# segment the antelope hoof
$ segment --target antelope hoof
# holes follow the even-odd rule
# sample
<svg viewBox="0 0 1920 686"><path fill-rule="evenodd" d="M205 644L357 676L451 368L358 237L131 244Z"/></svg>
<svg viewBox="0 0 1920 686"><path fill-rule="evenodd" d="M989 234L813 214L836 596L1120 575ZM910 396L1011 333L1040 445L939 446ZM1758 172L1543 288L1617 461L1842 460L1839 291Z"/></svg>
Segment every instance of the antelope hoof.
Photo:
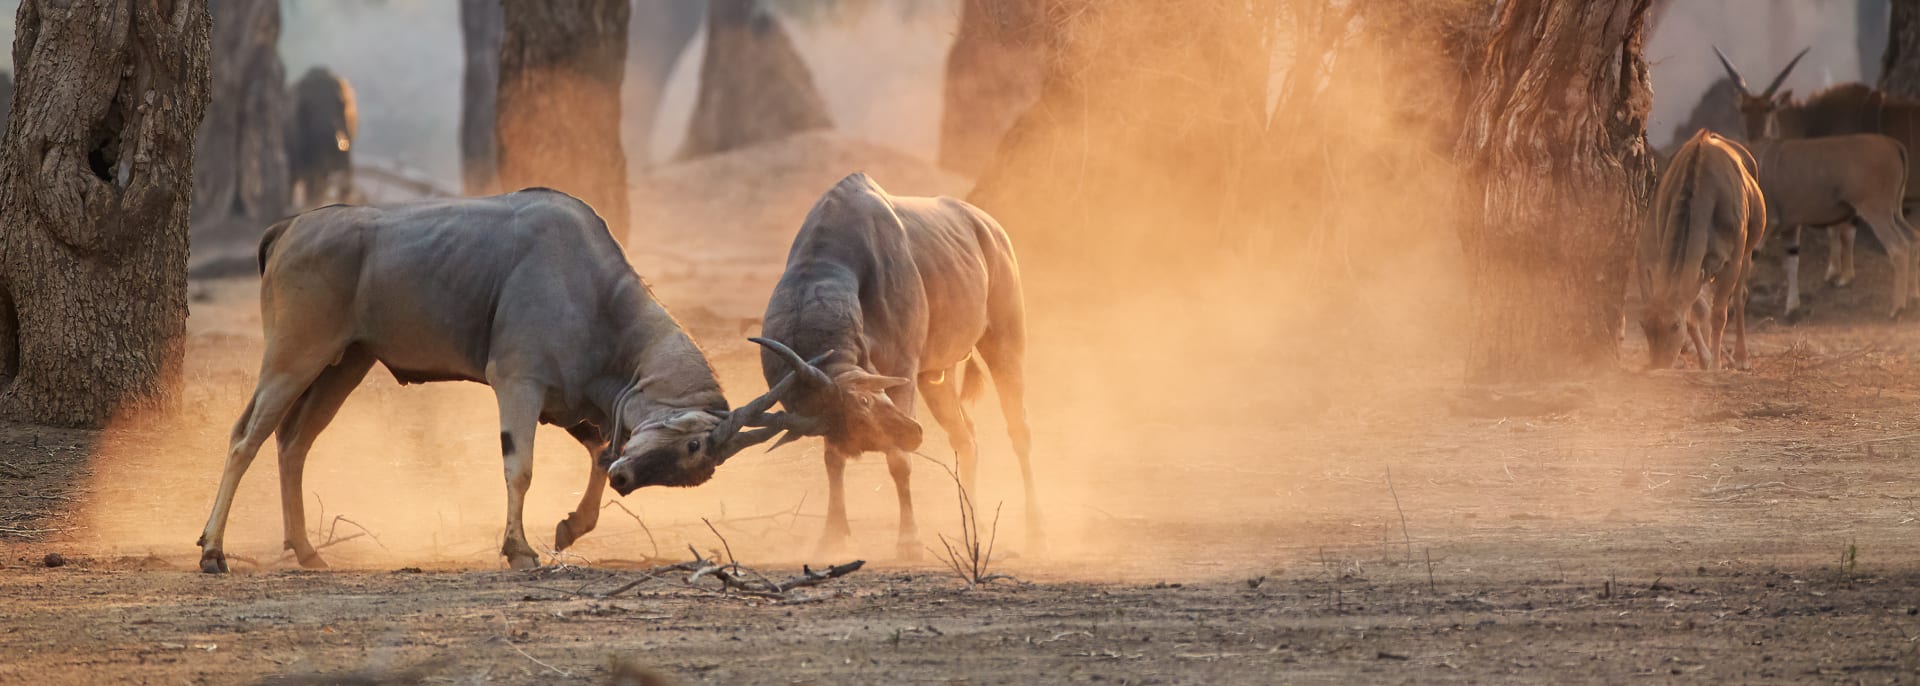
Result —
<svg viewBox="0 0 1920 686"><path fill-rule="evenodd" d="M200 564L200 568L203 573L214 574L228 573L229 569L223 551L217 548L204 550Z"/></svg>
<svg viewBox="0 0 1920 686"><path fill-rule="evenodd" d="M919 562L923 557L924 548L916 536L906 536L899 539L896 545L896 559L903 562Z"/></svg>
<svg viewBox="0 0 1920 686"><path fill-rule="evenodd" d="M311 552L304 555L296 553L297 561L300 567L307 569L325 569L329 566L317 552Z"/></svg>
<svg viewBox="0 0 1920 686"><path fill-rule="evenodd" d="M511 568L518 570L530 570L539 567L539 557L525 542L510 539L503 545L502 554L507 557Z"/></svg>
<svg viewBox="0 0 1920 686"><path fill-rule="evenodd" d="M564 550L577 540L577 536L573 532L569 524L571 518L560 520L556 526L554 540L554 545L556 550Z"/></svg>
<svg viewBox="0 0 1920 686"><path fill-rule="evenodd" d="M824 535L815 548L815 557L821 559L837 557L843 554L846 550L847 533L841 532L834 532L830 531Z"/></svg>

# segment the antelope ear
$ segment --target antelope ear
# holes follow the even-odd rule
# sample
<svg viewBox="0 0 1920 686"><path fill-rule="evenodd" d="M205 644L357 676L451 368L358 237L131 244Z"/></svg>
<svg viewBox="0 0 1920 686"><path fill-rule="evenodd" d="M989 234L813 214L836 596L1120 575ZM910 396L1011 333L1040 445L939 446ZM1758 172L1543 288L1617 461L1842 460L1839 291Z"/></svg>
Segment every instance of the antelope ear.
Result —
<svg viewBox="0 0 1920 686"><path fill-rule="evenodd" d="M867 392L880 392L910 383L911 379L873 374L857 370L842 375L836 382L851 390Z"/></svg>

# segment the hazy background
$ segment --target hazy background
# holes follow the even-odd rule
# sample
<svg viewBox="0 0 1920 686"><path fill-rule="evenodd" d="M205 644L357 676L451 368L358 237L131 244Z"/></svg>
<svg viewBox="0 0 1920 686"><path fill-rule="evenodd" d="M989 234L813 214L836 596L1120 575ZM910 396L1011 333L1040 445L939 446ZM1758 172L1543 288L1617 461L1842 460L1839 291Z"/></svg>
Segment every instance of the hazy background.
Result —
<svg viewBox="0 0 1920 686"><path fill-rule="evenodd" d="M319 64L347 77L359 94L361 154L416 169L450 187L458 187L456 136L462 59L457 4L452 0L282 0L284 26L280 46L289 80ZM928 159L937 151L938 102L945 56L957 24L958 0L883 0L852 4L856 10L812 14L788 26L842 132ZM1653 69L1655 99L1649 134L1656 145L1664 145L1706 88L1722 74L1709 49L1718 44L1756 86L1764 84L1800 47L1815 46L1784 86L1802 95L1833 84L1862 79L1855 0L1685 0L1673 3L1645 50ZM684 136L704 46L704 28L676 62L652 139L656 157L672 152ZM0 32L11 37L20 0L0 0ZM10 50L0 61L12 69Z"/></svg>

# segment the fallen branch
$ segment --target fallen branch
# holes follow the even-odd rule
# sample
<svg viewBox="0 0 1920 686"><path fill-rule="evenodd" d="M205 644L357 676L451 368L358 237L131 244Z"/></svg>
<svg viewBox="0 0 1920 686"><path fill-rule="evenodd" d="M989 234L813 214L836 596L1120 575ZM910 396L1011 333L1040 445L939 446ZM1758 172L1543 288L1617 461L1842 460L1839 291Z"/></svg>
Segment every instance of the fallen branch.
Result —
<svg viewBox="0 0 1920 686"><path fill-rule="evenodd" d="M647 582L658 579L671 572L689 571L695 568L701 562L682 562L673 564L658 566L642 572L642 577L629 582L606 592L595 594L599 598L610 598Z"/></svg>
<svg viewBox="0 0 1920 686"><path fill-rule="evenodd" d="M831 566L824 570L816 572L804 564L802 574L791 577L776 586L782 593L798 588L817 585L826 581L844 576L860 569L864 566L864 560L857 560L844 564Z"/></svg>

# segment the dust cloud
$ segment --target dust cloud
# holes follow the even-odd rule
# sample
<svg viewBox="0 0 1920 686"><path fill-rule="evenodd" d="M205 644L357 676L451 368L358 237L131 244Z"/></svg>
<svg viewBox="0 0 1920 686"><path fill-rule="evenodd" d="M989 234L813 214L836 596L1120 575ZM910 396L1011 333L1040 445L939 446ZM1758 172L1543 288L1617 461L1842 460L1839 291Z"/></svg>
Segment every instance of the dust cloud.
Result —
<svg viewBox="0 0 1920 686"><path fill-rule="evenodd" d="M1457 183L1449 152L1460 84L1445 36L1406 28L1462 2L1388 4L1327 35L1306 35L1311 20L1281 16L1271 52L1276 89L1308 79L1271 111L1287 127L1260 145L1279 162L1237 193L1259 209L1219 226L1161 226L1170 235L1228 243L1207 267L1170 269L1141 253L1118 277L1057 253L1023 257L1031 328L1028 378L1042 521L1023 509L1019 474L993 393L971 409L981 448L979 508L986 519L999 510L998 550L1018 554L1003 563L1024 577L1104 579L1233 575L1335 555L1391 557L1473 540L1487 523L1525 515L1576 528L1642 505L1646 491L1631 481L1657 453L1671 461L1701 459L1710 440L1675 449L1642 432L1677 386L1670 382L1596 381L1596 414L1522 421L1460 417L1449 402L1460 383L1466 286L1457 237ZM750 336L797 226L815 197L843 174L864 169L895 194L965 194L967 183L918 158L829 132L655 169L633 180L634 230L625 242L638 269L703 344L736 404L764 390ZM368 532L320 551L334 566L377 569L408 565L495 569L505 512L495 408L490 390L472 383L400 387L378 368L315 445L304 472L308 522L315 544ZM100 554L189 559L218 481L230 427L250 392L260 349L256 285L238 281L196 285L188 353L190 387L178 414L124 421L101 440L82 537ZM698 489L644 489L603 510L598 528L557 559L592 564L720 548L703 518L725 535L735 556L758 564L830 562L813 554L827 508L820 445L812 439L770 453L744 452ZM588 477L586 453L563 432L544 426L538 435L526 530L537 549L551 545L553 525L575 506ZM269 563L282 555L275 450L269 444L244 480L228 531L227 553ZM853 557L891 560L897 509L884 460L870 454L847 469ZM939 88L865 89L873 105L835 108L844 128L855 110L898 120L897 138L938 131ZM956 489L938 466L916 460L913 490L923 544L958 532ZM922 411L928 458L952 463L945 437ZM1054 227L1007 224L1016 244ZM1171 170L1117 168L1106 173L1157 179ZM853 92L832 73L815 72L827 92ZM1028 546L1024 531L1041 521L1045 553ZM1324 57L1298 54L1325 44Z"/></svg>

